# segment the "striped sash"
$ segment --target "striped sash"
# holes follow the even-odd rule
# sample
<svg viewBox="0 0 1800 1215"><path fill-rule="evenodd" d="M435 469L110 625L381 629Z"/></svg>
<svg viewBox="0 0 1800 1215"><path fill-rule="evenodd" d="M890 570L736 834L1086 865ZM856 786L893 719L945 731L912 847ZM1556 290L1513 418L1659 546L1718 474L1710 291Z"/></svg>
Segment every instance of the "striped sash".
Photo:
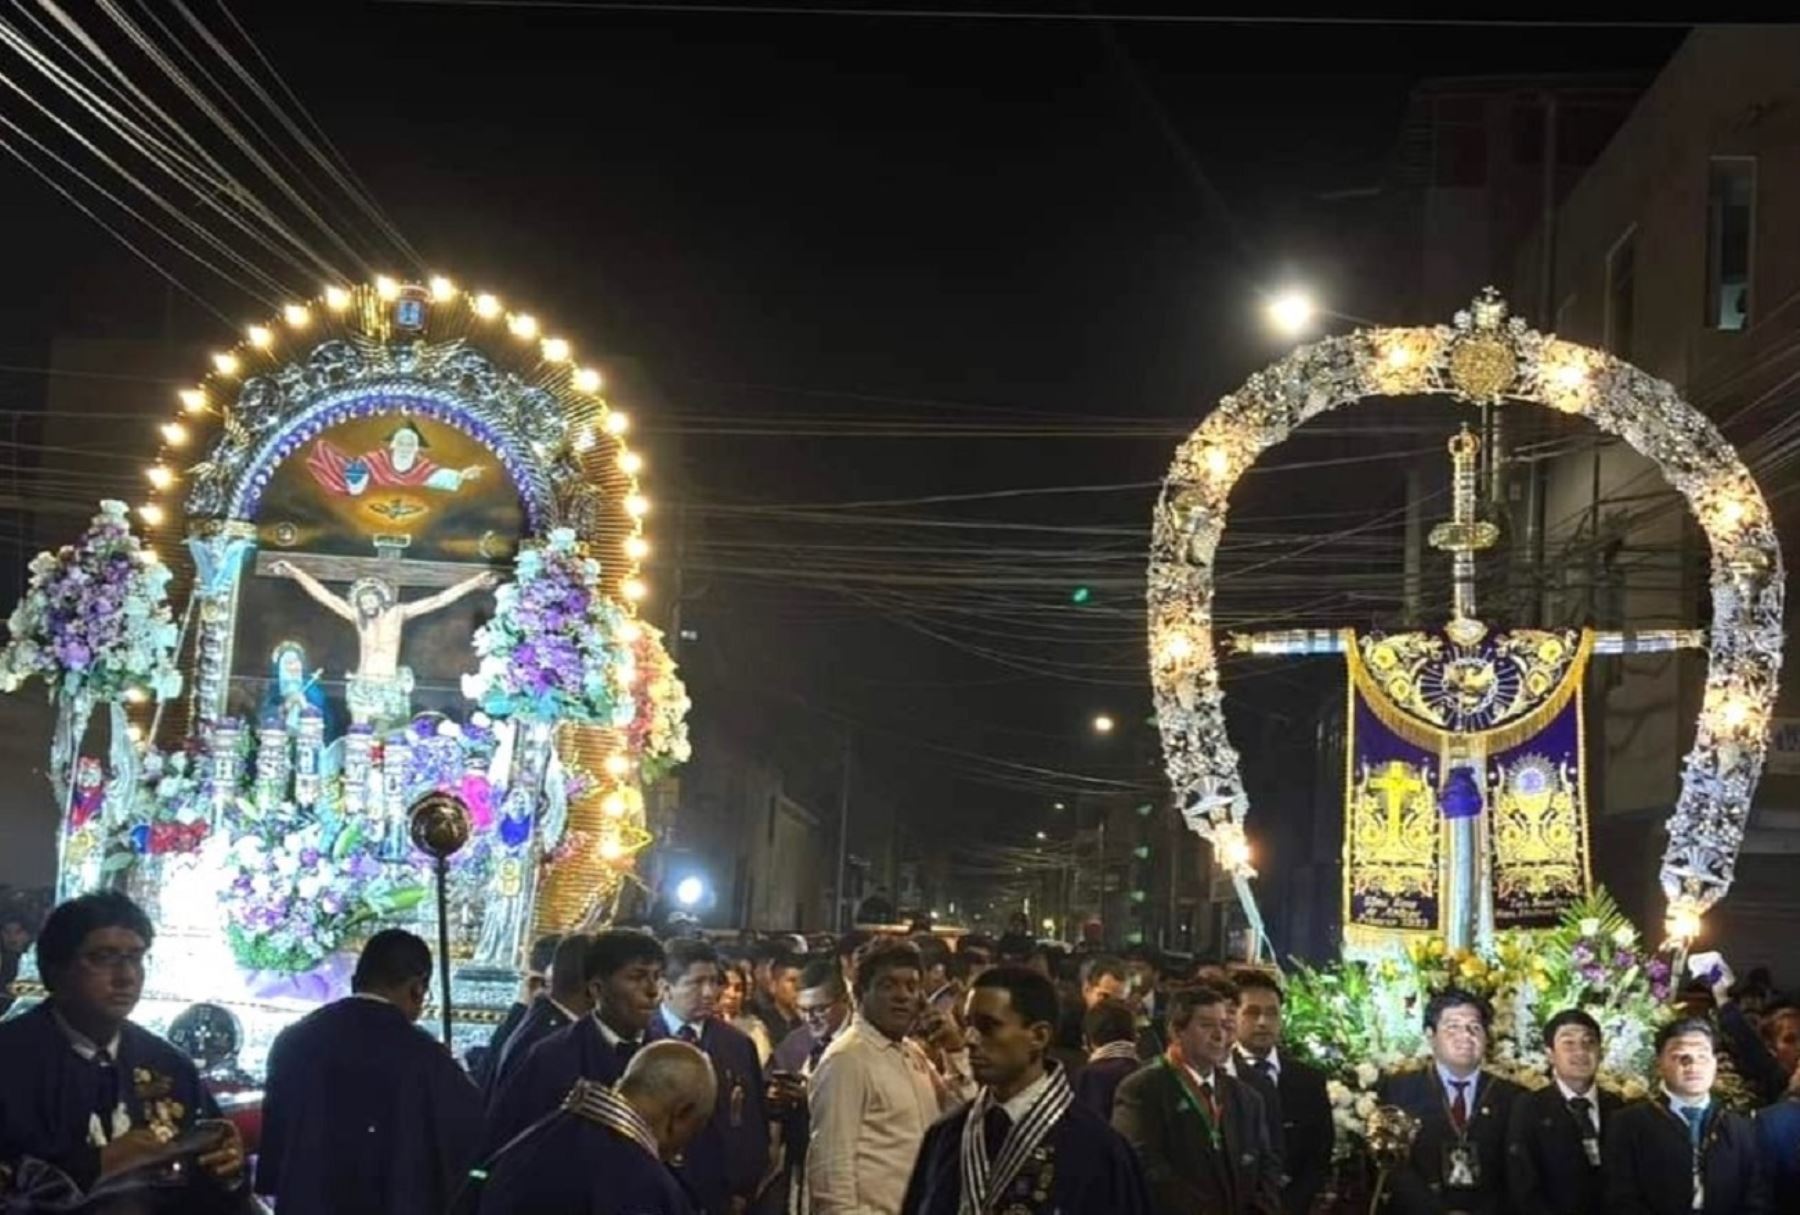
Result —
<svg viewBox="0 0 1800 1215"><path fill-rule="evenodd" d="M1030 1157L1073 1104L1073 1094L1062 1067L1051 1068L1048 1083L1027 1112L1011 1126L996 1161L989 1161L984 1134L985 1115L996 1105L990 1088L984 1087L969 1108L961 1139L961 1199L958 1215L981 1215L995 1209L1004 1193Z"/></svg>
<svg viewBox="0 0 1800 1215"><path fill-rule="evenodd" d="M1136 1043L1128 1040L1109 1043L1097 1048L1088 1055L1088 1062L1095 1062L1112 1059L1125 1059L1135 1062L1138 1058Z"/></svg>
<svg viewBox="0 0 1800 1215"><path fill-rule="evenodd" d="M578 1079L565 1099L562 1108L573 1115L603 1126L636 1143L653 1157L660 1160L660 1149L649 1126L634 1108L610 1088L598 1082L584 1078Z"/></svg>

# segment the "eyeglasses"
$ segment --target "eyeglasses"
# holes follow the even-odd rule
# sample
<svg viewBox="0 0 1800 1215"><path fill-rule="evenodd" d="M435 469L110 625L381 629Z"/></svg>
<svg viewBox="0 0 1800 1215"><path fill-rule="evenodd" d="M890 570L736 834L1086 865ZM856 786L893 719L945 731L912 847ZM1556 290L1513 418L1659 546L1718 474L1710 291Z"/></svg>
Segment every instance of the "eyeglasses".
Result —
<svg viewBox="0 0 1800 1215"><path fill-rule="evenodd" d="M110 972L127 971L141 973L145 968L146 950L121 950L108 948L96 950L80 955L82 963L91 970Z"/></svg>
<svg viewBox="0 0 1800 1215"><path fill-rule="evenodd" d="M1436 1029L1439 1034L1458 1034L1478 1039L1486 1037L1487 1029L1481 1022L1445 1021L1439 1023Z"/></svg>
<svg viewBox="0 0 1800 1215"><path fill-rule="evenodd" d="M808 1020L822 1020L828 1017L841 1006L841 1002L833 1002L828 1004L812 1006L800 1005L798 1011L802 1018Z"/></svg>

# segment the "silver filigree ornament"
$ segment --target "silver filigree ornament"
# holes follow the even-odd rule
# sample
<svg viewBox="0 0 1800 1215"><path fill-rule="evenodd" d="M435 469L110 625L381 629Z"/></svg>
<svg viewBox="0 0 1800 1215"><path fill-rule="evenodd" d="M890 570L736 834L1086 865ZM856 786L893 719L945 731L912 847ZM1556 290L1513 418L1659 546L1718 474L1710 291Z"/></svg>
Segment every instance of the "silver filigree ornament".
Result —
<svg viewBox="0 0 1800 1215"><path fill-rule="evenodd" d="M1651 460L1691 507L1710 541L1713 615L1705 693L1693 748L1683 762L1681 792L1670 816L1661 877L1673 924L1692 924L1728 890L1763 761L1782 657L1784 568L1767 503L1741 459L1710 421L1669 385L1608 354L1530 330L1490 288L1448 327L1376 329L1332 337L1298 348L1225 397L1180 446L1155 511L1148 582L1150 666L1168 774L1189 826L1213 843L1239 877L1251 873L1241 830L1250 805L1228 735L1212 637L1213 566L1233 485L1265 451L1323 412L1372 396L1443 394L1465 402L1515 401L1582 416Z"/></svg>

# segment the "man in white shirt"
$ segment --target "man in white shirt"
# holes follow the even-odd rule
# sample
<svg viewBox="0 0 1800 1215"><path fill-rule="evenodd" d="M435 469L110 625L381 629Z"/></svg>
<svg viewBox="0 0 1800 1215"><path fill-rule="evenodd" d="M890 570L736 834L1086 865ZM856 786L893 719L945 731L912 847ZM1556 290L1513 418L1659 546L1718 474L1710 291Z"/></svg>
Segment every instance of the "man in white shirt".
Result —
<svg viewBox="0 0 1800 1215"><path fill-rule="evenodd" d="M850 1025L830 1044L810 1082L809 1095L811 1126L806 1161L807 1190L813 1215L894 1215L900 1210L916 1156L930 1126L968 1097L966 1049L961 1042L942 1042L961 1058L956 1080L948 1081L933 1068L921 1046L907 1036L921 1017L923 969L918 949L906 941L878 940L858 957L854 990L858 1003Z"/></svg>

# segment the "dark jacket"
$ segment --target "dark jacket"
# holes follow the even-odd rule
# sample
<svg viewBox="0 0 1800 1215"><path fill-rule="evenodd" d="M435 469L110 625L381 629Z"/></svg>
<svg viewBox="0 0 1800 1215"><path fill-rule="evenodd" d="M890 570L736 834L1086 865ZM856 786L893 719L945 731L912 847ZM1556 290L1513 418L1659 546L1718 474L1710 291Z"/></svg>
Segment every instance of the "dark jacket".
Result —
<svg viewBox="0 0 1800 1215"><path fill-rule="evenodd" d="M478 1090L441 1044L414 1025L397 1007L383 1001L353 996L315 1010L279 1034L270 1052L264 1102L264 1127L256 1178L256 1192L274 1197L284 1215L437 1215L445 1209L473 1162L481 1133L481 1100Z"/></svg>
<svg viewBox="0 0 1800 1215"><path fill-rule="evenodd" d="M487 1158L530 1125L557 1109L578 1079L585 1078L610 1086L622 1075L629 1051L622 1051L607 1042L595 1015L588 1015L568 1027L553 1032L530 1048L524 1059L512 1066L504 1083L498 1085L489 1101L481 1157Z"/></svg>
<svg viewBox="0 0 1800 1215"><path fill-rule="evenodd" d="M496 1163L482 1193L479 1215L691 1215L694 1208L669 1168L634 1141L614 1130L565 1112Z"/></svg>
<svg viewBox="0 0 1800 1215"><path fill-rule="evenodd" d="M1156 1215L1276 1215L1280 1212L1278 1160L1269 1142L1262 1103L1252 1089L1220 1071L1215 1077L1222 1114L1220 1144L1215 1148L1207 1130L1205 1114L1190 1099L1172 1064L1164 1059L1143 1067L1119 1084L1111 1123L1139 1155Z"/></svg>
<svg viewBox="0 0 1800 1215"><path fill-rule="evenodd" d="M84 1190L95 1185L101 1153L87 1141L98 1094L95 1066L78 1056L53 1014L53 1001L46 1001L0 1025L0 1166L17 1167L26 1156L54 1167ZM184 1109L177 1130L192 1131L199 1119L219 1119L220 1114L191 1061L167 1041L128 1021L121 1026L115 1066L119 1095L135 1128L149 1125L137 1075L141 1070ZM210 1180L193 1183L217 1189Z"/></svg>
<svg viewBox="0 0 1800 1215"><path fill-rule="evenodd" d="M501 1047L493 1068L493 1087L497 1088L527 1055L532 1047L555 1032L572 1024L574 1019L547 995L535 1000Z"/></svg>
<svg viewBox="0 0 1800 1215"><path fill-rule="evenodd" d="M1690 1134L1684 1121L1660 1098L1633 1103L1617 1114L1602 1144L1607 1215L1692 1215L1694 1165ZM1720 1108L1715 1101L1702 1128L1700 1153L1705 1215L1766 1215L1770 1203L1759 1167L1754 1133L1748 1119Z"/></svg>
<svg viewBox="0 0 1800 1215"><path fill-rule="evenodd" d="M1074 1091L1076 1102L1103 1119L1110 1121L1118 1088L1121 1082L1143 1066L1135 1058L1106 1058L1087 1062L1074 1079Z"/></svg>
<svg viewBox="0 0 1800 1215"><path fill-rule="evenodd" d="M675 1172L703 1215L726 1215L732 1198L752 1199L769 1166L769 1125L764 1098L764 1085L756 1047L747 1035L716 1018L706 1022L698 1047L711 1059L717 1080L717 1102L713 1117L687 1147ZM672 1037L660 1011L652 1019L647 1039L652 1041Z"/></svg>
<svg viewBox="0 0 1800 1215"><path fill-rule="evenodd" d="M1061 1215L1151 1215L1152 1208L1140 1165L1129 1145L1104 1121L1077 1102L1063 1115L993 1209L1002 1212L1057 1213ZM939 1120L926 1134L901 1207L901 1215L959 1215L962 1192L961 1141L971 1106L966 1105Z"/></svg>
<svg viewBox="0 0 1800 1215"><path fill-rule="evenodd" d="M470 1051L469 1073L485 1097L491 1100L496 1084L495 1076L502 1050L507 1040L516 1029L529 1009L527 1003L515 1001L508 1009L500 1024L496 1026L485 1047Z"/></svg>
<svg viewBox="0 0 1800 1215"><path fill-rule="evenodd" d="M1282 1190L1283 1208L1291 1215L1304 1215L1331 1178L1335 1131L1324 1073L1286 1053L1281 1054L1277 1083L1282 1123L1282 1165L1287 1180Z"/></svg>
<svg viewBox="0 0 1800 1215"><path fill-rule="evenodd" d="M1522 1092L1518 1085L1483 1072L1472 1091L1466 1139L1475 1154L1479 1175L1475 1188L1448 1188L1446 1170L1457 1137L1451 1123L1439 1073L1434 1065L1424 1070L1390 1077L1380 1086L1381 1102L1398 1106L1421 1121L1408 1162L1393 1172L1386 1209L1389 1215L1438 1215L1450 1211L1465 1211L1477 1215L1504 1215L1508 1210L1506 1191L1506 1137L1512 1106Z"/></svg>
<svg viewBox="0 0 1800 1215"><path fill-rule="evenodd" d="M1523 1094L1514 1101L1507 1134L1507 1178L1509 1199L1515 1215L1599 1215L1604 1209L1604 1186L1602 1168L1590 1162L1583 1144L1583 1129L1555 1082L1544 1088ZM1617 1095L1595 1087L1600 1119L1599 1141L1603 1143L1623 1103Z"/></svg>

